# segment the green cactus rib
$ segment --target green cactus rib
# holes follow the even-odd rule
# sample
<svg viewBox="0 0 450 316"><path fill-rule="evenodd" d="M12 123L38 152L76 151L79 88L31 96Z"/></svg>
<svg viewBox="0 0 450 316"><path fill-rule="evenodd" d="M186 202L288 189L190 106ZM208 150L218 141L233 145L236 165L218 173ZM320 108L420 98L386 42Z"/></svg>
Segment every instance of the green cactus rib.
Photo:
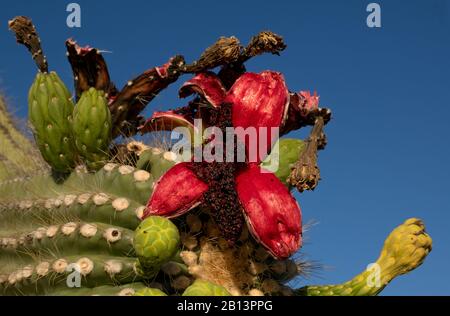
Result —
<svg viewBox="0 0 450 316"><path fill-rule="evenodd" d="M231 295L226 289L221 286L215 284L201 279L197 279L191 286L186 289L182 296L231 296Z"/></svg>
<svg viewBox="0 0 450 316"><path fill-rule="evenodd" d="M113 164L107 164L98 174L99 180L103 182L105 190L113 194L128 197L141 204L146 204L152 192L154 184L154 178L152 174L144 170L140 170L130 166L121 166Z"/></svg>
<svg viewBox="0 0 450 316"><path fill-rule="evenodd" d="M56 291L68 289L68 281L72 281L76 286L76 275L80 276L80 286L83 288L93 288L105 285L120 285L137 282L139 282L144 279L135 272L135 267L136 259L132 258L108 256L96 255L80 255L78 256L68 256L50 260L41 259L39 262L11 270L0 272L0 292L4 295L48 295Z"/></svg>
<svg viewBox="0 0 450 316"><path fill-rule="evenodd" d="M0 236L0 256L20 257L24 257L48 253L56 253L61 256L80 254L101 254L115 256L124 256L131 257L135 256L133 245L133 238L134 232L125 228L108 225L101 223L82 223L71 222L61 225L53 225L45 227L39 227L31 231L20 232L16 231L14 236Z"/></svg>
<svg viewBox="0 0 450 316"><path fill-rule="evenodd" d="M148 289L144 283L131 283L126 285L118 286L114 286L106 285L93 288L80 288L66 289L54 291L50 292L49 295L54 296L157 296L157 295L142 295L138 293L151 293L147 290L153 290L155 294L158 289ZM164 295L158 295L159 297Z"/></svg>
<svg viewBox="0 0 450 316"><path fill-rule="evenodd" d="M83 193L79 195L66 195L56 199L36 200L30 200L22 201L17 204L10 204L5 208L0 211L2 220L6 226L14 222L22 222L22 224L32 224L40 220L45 222L49 222L66 218L74 218L82 221L103 223L133 229L139 225L144 208L144 206L136 203L125 198L116 197L103 193Z"/></svg>
<svg viewBox="0 0 450 316"><path fill-rule="evenodd" d="M0 146L1 150L0 159L0 181L19 177L25 175L35 174L39 170L44 170L48 167L40 157L39 151L35 147L33 143L26 137L22 133L16 126L17 125L10 114L8 113L4 99L0 95Z"/></svg>
<svg viewBox="0 0 450 316"><path fill-rule="evenodd" d="M298 296L373 296L378 295L395 277L408 273L421 265L432 248L432 240L429 235L425 232L425 227L422 221L414 218L408 220L393 231L386 240L380 256L376 262L369 268L348 282L339 285L319 286L308 286L295 291Z"/></svg>
<svg viewBox="0 0 450 316"><path fill-rule="evenodd" d="M305 142L303 140L295 139L280 139L275 146L271 153L264 161L261 165L262 167L274 172L281 182L291 189L291 186L287 182L287 180L290 175L292 171L292 167L298 160L301 154L306 148Z"/></svg>
<svg viewBox="0 0 450 316"><path fill-rule="evenodd" d="M160 179L163 174L177 163L178 158L176 154L172 152L165 152L158 148L152 148L145 151L141 154L139 159L136 165L138 169L146 170L151 173L155 181Z"/></svg>
<svg viewBox="0 0 450 316"><path fill-rule="evenodd" d="M76 160L76 151L71 129L72 123L72 114L74 107L70 93L64 84L55 72L49 73L38 73L34 82L29 92L29 118L32 125L36 142L43 157L54 170L61 172L68 172L75 166Z"/></svg>
<svg viewBox="0 0 450 316"><path fill-rule="evenodd" d="M34 221L36 217L53 218L64 217L69 218L74 217L87 222L100 222L108 224L117 225L134 230L138 225L144 209L143 204L147 202L154 184L151 174L144 170L139 170L129 166L121 166L113 164L108 164L95 174L80 172L75 172L62 184L56 184L49 175L40 175L27 179L6 183L0 186L0 217L4 223L0 223L0 227L7 228L11 221L19 222L20 221L27 222Z"/></svg>
<svg viewBox="0 0 450 316"><path fill-rule="evenodd" d="M58 198L65 195L77 195L87 192L102 192L114 196L118 196L126 198L140 204L146 204L154 186L154 178L149 172L137 169L131 166L119 165L110 163L105 165L102 169L95 173L89 173L80 171L74 172L61 184L55 182L53 178L48 174L46 174L0 183L0 203L5 202L40 198L43 199Z"/></svg>
<svg viewBox="0 0 450 316"><path fill-rule="evenodd" d="M77 148L80 155L90 169L96 170L105 165L109 158L108 152L111 139L112 126L110 113L104 91L98 91L94 88L90 88L89 90L84 92L76 105L73 115L73 123L72 125L76 148Z"/></svg>

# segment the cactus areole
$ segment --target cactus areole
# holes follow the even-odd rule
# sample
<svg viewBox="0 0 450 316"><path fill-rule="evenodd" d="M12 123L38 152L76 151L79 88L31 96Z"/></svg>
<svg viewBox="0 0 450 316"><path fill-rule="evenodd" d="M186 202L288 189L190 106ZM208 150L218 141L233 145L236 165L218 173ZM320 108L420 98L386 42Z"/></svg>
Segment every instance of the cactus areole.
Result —
<svg viewBox="0 0 450 316"><path fill-rule="evenodd" d="M156 215L171 217L182 215L201 203L207 205L224 238L233 244L240 236L245 220L254 237L276 258L287 258L300 248L302 240L301 209L289 191L273 174L261 169L259 164L270 151L275 139L267 139L268 144L262 144L263 140L257 134L257 147L266 146L263 156L254 160L250 159L249 142L245 142L246 162L239 162L235 159L207 162L187 162L178 164L168 171L158 183L146 209L145 216ZM206 117L209 125L217 127L226 135L226 127L243 128L254 127L258 132L265 128L281 128L289 105L289 93L282 74L270 71L266 71L259 74L245 73L239 77L228 92L220 80L214 73L200 73L183 85L179 94L183 97L196 92L210 105L201 113L201 118ZM236 134L233 151L236 159L238 147L245 139ZM185 111L183 117L186 122L192 122L193 116L188 116L189 111ZM165 116L159 113L157 119L153 118L149 120L148 125ZM164 117L170 119L175 116L172 110Z"/></svg>

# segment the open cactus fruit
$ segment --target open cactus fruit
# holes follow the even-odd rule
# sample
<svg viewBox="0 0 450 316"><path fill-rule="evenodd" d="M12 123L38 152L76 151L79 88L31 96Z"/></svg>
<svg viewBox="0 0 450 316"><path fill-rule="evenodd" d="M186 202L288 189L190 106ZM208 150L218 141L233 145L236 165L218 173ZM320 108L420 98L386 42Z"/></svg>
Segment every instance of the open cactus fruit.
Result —
<svg viewBox="0 0 450 316"><path fill-rule="evenodd" d="M433 247L422 220L409 218L388 236L377 261L368 269L347 282L333 285L308 285L292 289L293 280L307 274L311 265L298 259L303 240L302 209L292 192L313 191L321 181L317 155L327 146L325 129L331 118L331 110L321 107L317 93L291 91L281 73L269 70L258 73L248 72L245 63L261 54L279 55L286 47L282 37L268 31L260 32L245 46L235 37L221 38L189 65L182 56L171 57L165 65L152 68L130 81L120 91L111 81L106 62L99 50L88 46L82 48L72 38L66 41L68 61L72 67L75 91L71 92L55 71L50 70L37 31L29 18L21 16L10 21L9 26L19 43L27 47L39 70L29 90L28 116L35 143L14 127L4 105L0 99L0 136L3 145L0 169L0 295L97 296L357 296L377 295L396 277L410 272L422 264ZM155 112L146 120L140 115L158 93L182 77L186 76L179 93L180 99L190 98L186 105L166 112ZM192 152L178 151L161 140L158 145L146 141L146 134L170 133L180 128L192 133L185 144ZM288 138L286 134L302 128L311 130L305 140ZM238 132L221 140L217 135L232 128ZM198 152L210 152L209 157L195 157Z"/></svg>

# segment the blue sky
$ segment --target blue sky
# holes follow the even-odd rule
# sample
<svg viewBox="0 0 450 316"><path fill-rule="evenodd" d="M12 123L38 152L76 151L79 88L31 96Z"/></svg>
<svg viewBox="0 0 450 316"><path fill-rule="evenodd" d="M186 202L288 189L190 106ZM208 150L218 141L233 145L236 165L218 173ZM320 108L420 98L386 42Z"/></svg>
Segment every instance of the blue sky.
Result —
<svg viewBox="0 0 450 316"><path fill-rule="evenodd" d="M220 36L237 36L244 43L259 31L269 29L283 36L289 48L280 56L262 56L248 63L249 71L275 70L283 72L291 90L318 90L321 96L321 104L333 109L334 119L327 127L330 142L326 151L321 153L320 163L323 180L316 192L296 196L302 207L305 221L314 220L318 222L308 234L308 242L301 251L309 257L326 265L319 278L314 277L306 283L340 283L350 278L376 259L385 238L392 229L410 217L423 218L434 241L434 249L422 267L407 276L396 279L382 294L389 295L450 295L450 277L447 273L450 262L449 206L450 148L448 143L450 110L450 2L443 0L403 1L399 0L379 1L382 9L382 29L369 29L366 25L366 7L371 1L360 0L258 1L99 1L77 1L82 7L82 28L72 30L66 26L66 6L70 1L28 1L17 0L0 3L0 90L7 94L11 106L20 117L27 113L26 96L36 71L33 62L24 48L16 45L13 36L7 29L7 21L17 15L29 15L37 26L52 70L56 70L67 84L72 86L71 71L66 59L64 41L72 36L82 44L87 44L112 52L105 55L113 78L118 86L150 67L162 64L172 55L181 54L190 62ZM146 112L180 106L184 103L176 98L179 82L156 98Z"/></svg>

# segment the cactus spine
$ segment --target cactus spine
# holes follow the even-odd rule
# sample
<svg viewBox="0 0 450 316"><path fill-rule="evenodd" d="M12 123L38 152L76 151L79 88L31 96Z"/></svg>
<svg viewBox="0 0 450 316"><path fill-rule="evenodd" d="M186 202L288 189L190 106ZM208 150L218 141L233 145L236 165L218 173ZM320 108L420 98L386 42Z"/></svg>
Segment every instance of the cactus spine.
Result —
<svg viewBox="0 0 450 316"><path fill-rule="evenodd" d="M339 285L319 286L307 286L297 291L297 295L318 296L371 296L379 294L386 286L390 282L396 277L405 274L421 265L426 257L432 249L432 239L425 231L425 227L422 221L414 218L406 221L392 232L388 237L385 242L379 258L374 264L369 266L367 270L358 275L348 282Z"/></svg>

